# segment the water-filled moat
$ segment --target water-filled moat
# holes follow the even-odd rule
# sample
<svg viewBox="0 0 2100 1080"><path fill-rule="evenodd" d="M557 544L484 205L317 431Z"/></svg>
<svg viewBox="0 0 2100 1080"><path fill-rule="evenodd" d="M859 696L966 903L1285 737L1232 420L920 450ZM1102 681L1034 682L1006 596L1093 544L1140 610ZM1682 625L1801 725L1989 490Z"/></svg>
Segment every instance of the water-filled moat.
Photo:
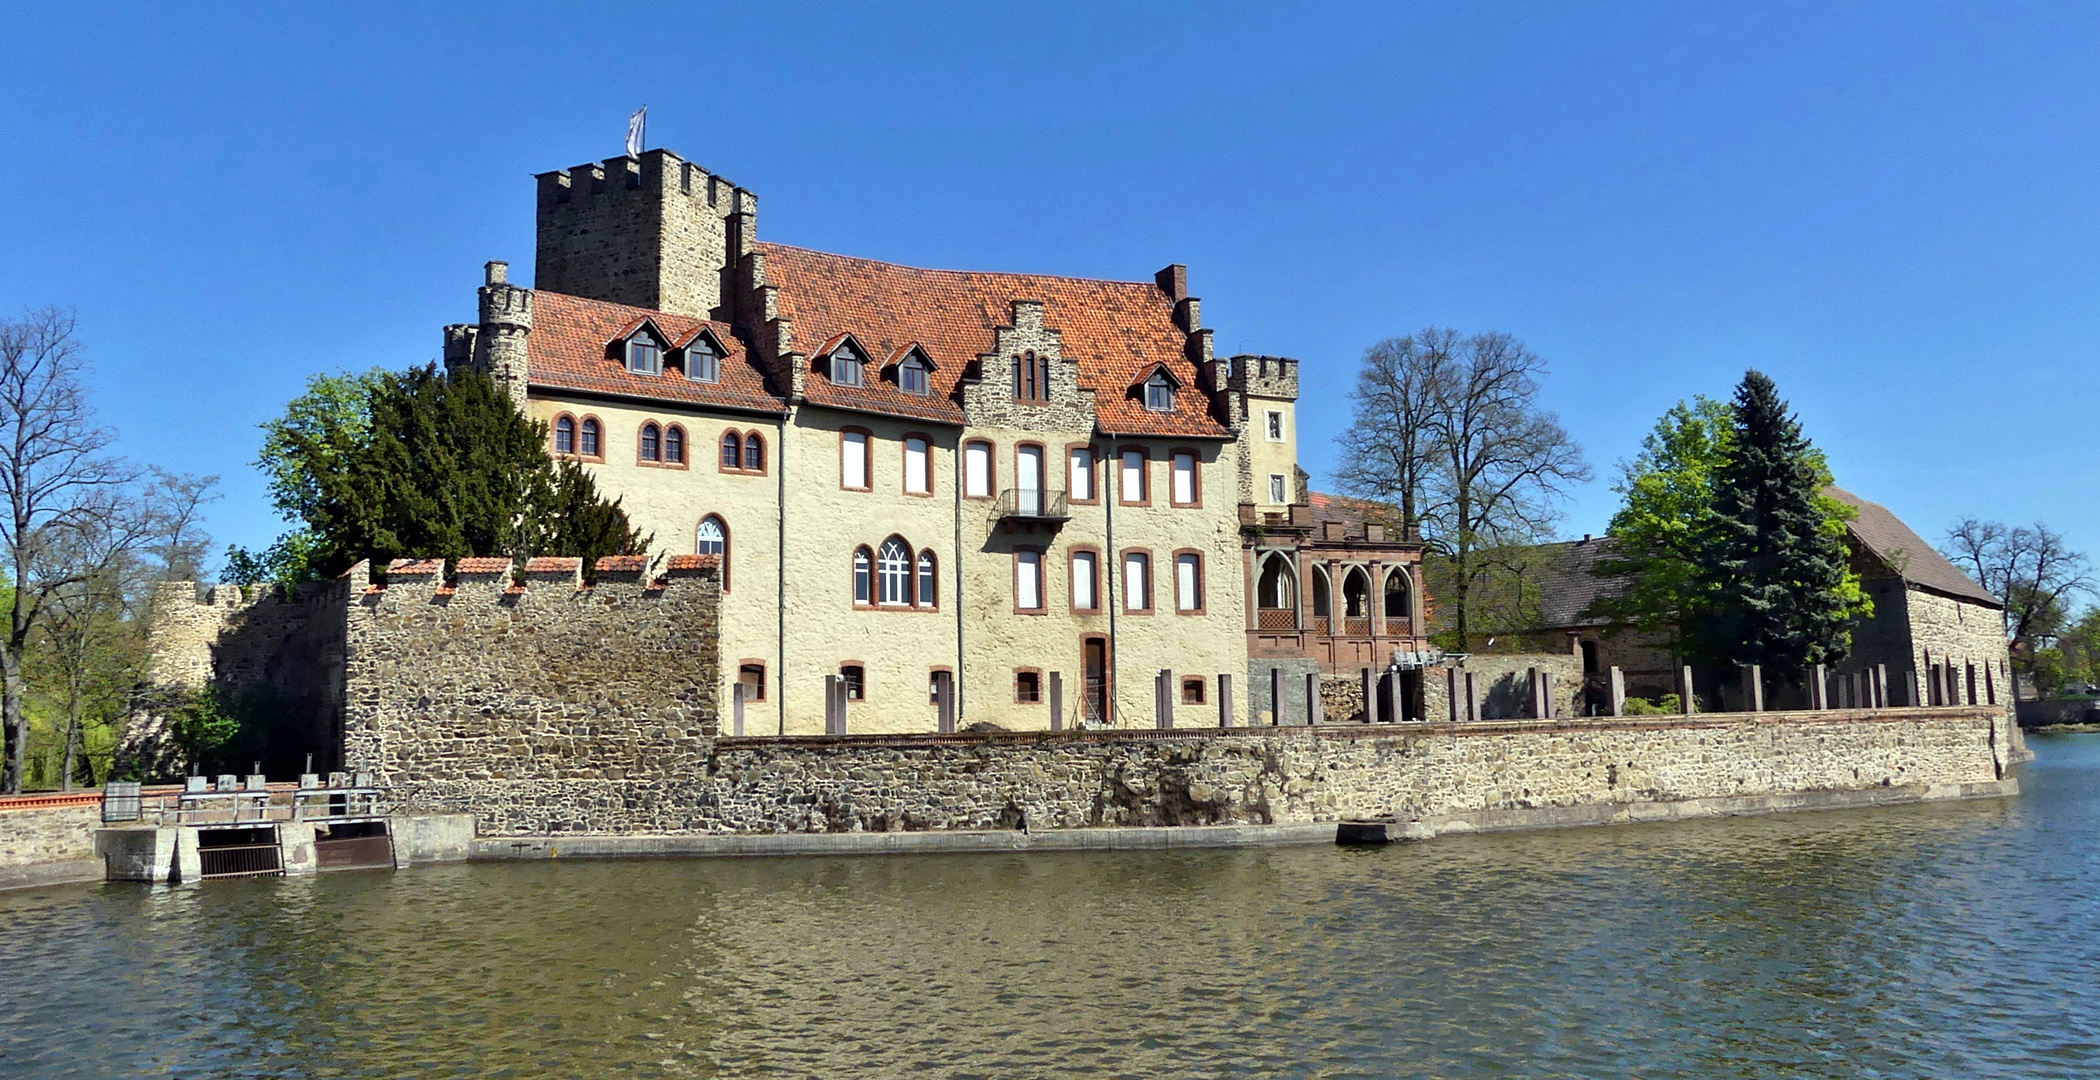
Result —
<svg viewBox="0 0 2100 1080"><path fill-rule="evenodd" d="M2100 736L2036 738L2019 799L1463 838L1369 850L1310 847L1245 851L477 864L162 888L119 884L0 893L0 1076L1109 1076L2075 1076L2100 1074L2100 851Z"/></svg>

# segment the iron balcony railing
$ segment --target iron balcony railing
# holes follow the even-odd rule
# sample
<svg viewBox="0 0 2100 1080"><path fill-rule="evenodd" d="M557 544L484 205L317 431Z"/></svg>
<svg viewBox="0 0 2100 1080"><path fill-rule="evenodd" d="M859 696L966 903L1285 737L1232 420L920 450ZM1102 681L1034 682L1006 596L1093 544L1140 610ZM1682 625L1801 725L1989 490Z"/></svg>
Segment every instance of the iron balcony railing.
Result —
<svg viewBox="0 0 2100 1080"><path fill-rule="evenodd" d="M997 501L997 513L1000 518L1033 521L1059 522L1070 520L1066 493L1028 488L1003 489Z"/></svg>

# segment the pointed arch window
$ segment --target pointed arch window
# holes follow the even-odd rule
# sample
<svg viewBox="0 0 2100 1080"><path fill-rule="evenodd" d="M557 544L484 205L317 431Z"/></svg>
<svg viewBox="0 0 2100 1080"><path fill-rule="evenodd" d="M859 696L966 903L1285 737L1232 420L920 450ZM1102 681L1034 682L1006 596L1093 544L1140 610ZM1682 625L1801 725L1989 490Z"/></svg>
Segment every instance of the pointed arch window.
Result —
<svg viewBox="0 0 2100 1080"><path fill-rule="evenodd" d="M709 515L700 522L696 531L696 553L702 555L714 555L720 558L720 573L723 591L727 591L730 583L730 556L728 530L722 519L715 515Z"/></svg>
<svg viewBox="0 0 2100 1080"><path fill-rule="evenodd" d="M873 554L866 545L855 548L853 556L853 576L854 602L858 605L867 605L871 603L872 595Z"/></svg>
<svg viewBox="0 0 2100 1080"><path fill-rule="evenodd" d="M884 541L879 550L877 564L879 592L878 603L884 606L904 606L910 604L912 557L910 547L900 538L894 536Z"/></svg>

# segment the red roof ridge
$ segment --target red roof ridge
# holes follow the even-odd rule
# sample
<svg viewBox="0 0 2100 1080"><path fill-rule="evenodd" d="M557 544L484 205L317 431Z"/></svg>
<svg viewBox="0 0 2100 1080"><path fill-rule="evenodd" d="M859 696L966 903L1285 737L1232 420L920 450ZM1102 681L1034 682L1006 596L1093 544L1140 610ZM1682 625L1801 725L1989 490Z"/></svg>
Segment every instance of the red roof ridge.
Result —
<svg viewBox="0 0 2100 1080"><path fill-rule="evenodd" d="M850 255L772 241L761 241L753 245L760 249L782 249L803 253L872 264L920 273L965 276L980 276L1006 278L1042 278L1054 280L1138 286L1149 289L1158 290L1156 282L1102 277L1021 271L975 270L926 267L861 256Z"/></svg>

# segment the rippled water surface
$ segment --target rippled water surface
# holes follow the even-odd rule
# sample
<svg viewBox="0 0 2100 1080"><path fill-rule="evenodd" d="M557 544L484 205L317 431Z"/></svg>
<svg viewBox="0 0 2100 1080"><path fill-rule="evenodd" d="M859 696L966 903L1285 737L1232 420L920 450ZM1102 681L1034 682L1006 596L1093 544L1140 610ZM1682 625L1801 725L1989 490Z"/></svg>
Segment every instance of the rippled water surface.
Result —
<svg viewBox="0 0 2100 1080"><path fill-rule="evenodd" d="M2038 738L2019 800L1439 840L1372 851L1312 847L1234 852L1011 855L491 864L158 888L115 884L0 894L0 1077L783 1076L2100 1077L2100 852L2100 736Z"/></svg>

